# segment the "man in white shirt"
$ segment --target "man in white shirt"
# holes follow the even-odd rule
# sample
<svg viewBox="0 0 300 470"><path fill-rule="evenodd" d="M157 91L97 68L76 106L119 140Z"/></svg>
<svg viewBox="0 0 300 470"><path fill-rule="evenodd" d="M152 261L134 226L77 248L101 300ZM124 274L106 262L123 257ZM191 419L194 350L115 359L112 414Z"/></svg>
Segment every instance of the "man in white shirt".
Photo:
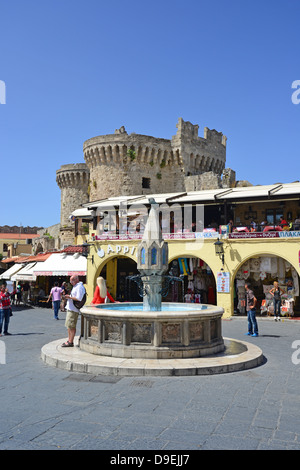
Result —
<svg viewBox="0 0 300 470"><path fill-rule="evenodd" d="M76 332L76 327L79 313L79 309L75 307L73 301L81 301L85 293L85 289L82 282L81 282L76 274L70 278L70 283L72 284L73 288L70 295L64 295L67 299L67 313L66 317L65 324L68 330L68 340L62 344L62 347L74 347L74 339Z"/></svg>

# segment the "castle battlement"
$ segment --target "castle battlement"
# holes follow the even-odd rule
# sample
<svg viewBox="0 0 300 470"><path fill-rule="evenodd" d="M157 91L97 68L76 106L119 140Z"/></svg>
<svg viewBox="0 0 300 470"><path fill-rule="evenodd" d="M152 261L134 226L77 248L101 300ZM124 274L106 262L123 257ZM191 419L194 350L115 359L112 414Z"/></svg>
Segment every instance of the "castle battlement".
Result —
<svg viewBox="0 0 300 470"><path fill-rule="evenodd" d="M88 166L84 163L74 164L62 165L60 169L56 171L56 181L61 191L61 227L66 227L71 225L69 217L72 212L82 204L89 201L89 184L90 180L89 176L90 172Z"/></svg>
<svg viewBox="0 0 300 470"><path fill-rule="evenodd" d="M124 126L118 129L112 134L100 135L86 140L83 145L84 163L64 165L56 172L56 181L61 190L61 227L67 227L71 225L69 217L72 212L86 202L117 196L125 196L185 191L188 187L197 188L205 184L218 184L225 167L226 155L226 137L220 132L204 128L204 137L198 136L199 126L179 118L176 135L168 139L133 133L128 134Z"/></svg>
<svg viewBox="0 0 300 470"><path fill-rule="evenodd" d="M89 169L86 164L82 163L74 164L62 165L60 169L56 171L56 179L57 183L60 188L70 187L70 186L74 187L87 185L88 187L89 181Z"/></svg>
<svg viewBox="0 0 300 470"><path fill-rule="evenodd" d="M198 136L199 126L179 118L177 126L177 133L171 139L167 139L133 133L128 134L124 126L115 130L114 134L102 135L86 140L83 145L83 151L86 164L90 171L90 201L118 195L128 195L180 191L184 186L184 177L190 175L199 175L211 170L220 176L225 167L226 155L226 138L222 133L205 128L203 137Z"/></svg>

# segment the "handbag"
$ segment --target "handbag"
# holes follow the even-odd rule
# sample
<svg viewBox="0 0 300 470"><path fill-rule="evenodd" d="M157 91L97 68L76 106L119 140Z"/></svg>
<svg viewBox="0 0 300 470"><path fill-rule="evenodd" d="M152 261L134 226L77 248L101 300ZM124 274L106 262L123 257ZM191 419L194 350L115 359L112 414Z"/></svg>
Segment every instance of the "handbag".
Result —
<svg viewBox="0 0 300 470"><path fill-rule="evenodd" d="M78 309L82 308L86 302L86 298L87 296L85 291L83 298L81 298L83 299L79 301L77 300L78 301L73 301L74 306Z"/></svg>

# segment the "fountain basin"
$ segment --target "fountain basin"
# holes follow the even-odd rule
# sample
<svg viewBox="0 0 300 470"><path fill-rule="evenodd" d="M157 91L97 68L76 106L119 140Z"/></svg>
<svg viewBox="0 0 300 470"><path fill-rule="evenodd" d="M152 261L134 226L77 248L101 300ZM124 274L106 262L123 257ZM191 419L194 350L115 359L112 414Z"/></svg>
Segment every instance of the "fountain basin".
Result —
<svg viewBox="0 0 300 470"><path fill-rule="evenodd" d="M80 342L80 349L96 355L125 358L159 359L203 357L221 352L225 349L221 328L221 320L224 310L214 305L171 303L162 303L162 311L143 311L143 303L125 303L123 304L103 304L95 306L86 306L81 309L82 319L82 336Z"/></svg>

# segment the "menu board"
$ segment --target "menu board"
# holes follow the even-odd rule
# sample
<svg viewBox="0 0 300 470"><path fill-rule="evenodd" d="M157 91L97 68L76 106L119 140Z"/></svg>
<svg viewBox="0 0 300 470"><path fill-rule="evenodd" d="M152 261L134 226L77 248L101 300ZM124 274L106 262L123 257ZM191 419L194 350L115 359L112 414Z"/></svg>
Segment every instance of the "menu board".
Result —
<svg viewBox="0 0 300 470"><path fill-rule="evenodd" d="M224 293L229 293L230 291L230 274L231 273L222 271L217 273L217 292Z"/></svg>

